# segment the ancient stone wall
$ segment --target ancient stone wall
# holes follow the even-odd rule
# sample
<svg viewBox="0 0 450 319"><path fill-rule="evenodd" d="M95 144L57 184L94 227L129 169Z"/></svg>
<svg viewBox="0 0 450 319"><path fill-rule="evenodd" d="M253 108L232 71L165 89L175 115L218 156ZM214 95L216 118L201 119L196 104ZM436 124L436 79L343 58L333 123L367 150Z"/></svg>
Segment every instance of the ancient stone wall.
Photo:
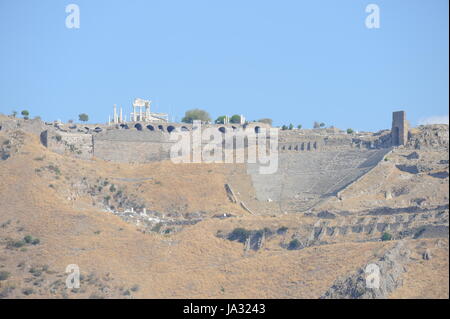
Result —
<svg viewBox="0 0 450 319"><path fill-rule="evenodd" d="M73 156L84 159L91 159L93 155L93 137L91 134L77 133L70 133L60 132L53 130L45 130L40 135L41 143L53 151L60 154L64 154Z"/></svg>
<svg viewBox="0 0 450 319"><path fill-rule="evenodd" d="M161 132L130 130L111 130L94 135L94 156L102 159L120 162L132 162L139 163L169 159L170 149L173 142L169 141L169 134Z"/></svg>

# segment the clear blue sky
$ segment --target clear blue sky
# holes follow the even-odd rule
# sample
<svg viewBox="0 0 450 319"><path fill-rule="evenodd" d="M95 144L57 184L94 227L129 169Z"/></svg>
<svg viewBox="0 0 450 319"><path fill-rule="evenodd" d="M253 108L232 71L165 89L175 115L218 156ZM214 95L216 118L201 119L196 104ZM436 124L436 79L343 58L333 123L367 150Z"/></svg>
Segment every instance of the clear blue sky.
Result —
<svg viewBox="0 0 450 319"><path fill-rule="evenodd" d="M129 113L134 97L153 100L153 111L169 113L180 120L187 108L205 108L214 118L222 114L244 114L249 120L271 117L276 125L294 123L309 129L315 120L339 127L374 131L390 127L392 110L406 110L411 124L415 125L424 117L448 115L449 87L448 0L341 0L276 1L252 0L126 1L76 0L62 1L0 0L0 113L9 114L14 110L28 109L32 116L39 115L45 120L78 120L78 113L87 112L92 122L106 122L114 104L121 105ZM378 4L381 11L380 29L367 29L365 6L370 3ZM65 6L73 2L80 7L80 29L67 29Z"/></svg>

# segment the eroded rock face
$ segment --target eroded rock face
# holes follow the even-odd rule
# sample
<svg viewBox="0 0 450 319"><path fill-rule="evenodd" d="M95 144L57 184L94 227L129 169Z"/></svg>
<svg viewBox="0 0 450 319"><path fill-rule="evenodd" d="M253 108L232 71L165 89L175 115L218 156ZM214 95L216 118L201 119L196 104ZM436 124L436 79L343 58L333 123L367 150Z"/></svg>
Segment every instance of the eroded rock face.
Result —
<svg viewBox="0 0 450 319"><path fill-rule="evenodd" d="M338 279L321 297L321 299L382 299L387 298L389 294L402 285L401 274L406 272L405 265L409 260L410 251L405 246L403 241L400 241L395 247L388 251L378 260L359 269L354 273L343 279ZM379 270L379 280L377 285L375 277ZM374 286L378 286L378 288L371 288Z"/></svg>
<svg viewBox="0 0 450 319"><path fill-rule="evenodd" d="M444 124L439 124L437 125L431 125L421 126L416 130L411 130L407 146L417 149L438 148L449 149L449 126Z"/></svg>

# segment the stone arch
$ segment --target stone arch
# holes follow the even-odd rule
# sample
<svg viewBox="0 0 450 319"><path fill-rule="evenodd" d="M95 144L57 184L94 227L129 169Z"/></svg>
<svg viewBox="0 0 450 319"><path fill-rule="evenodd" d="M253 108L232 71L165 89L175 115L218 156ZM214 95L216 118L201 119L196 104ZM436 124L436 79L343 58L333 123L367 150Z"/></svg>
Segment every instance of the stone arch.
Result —
<svg viewBox="0 0 450 319"><path fill-rule="evenodd" d="M139 123L135 124L134 126L138 131L142 131L142 127L143 128L141 124Z"/></svg>
<svg viewBox="0 0 450 319"><path fill-rule="evenodd" d="M311 149L311 142L308 142L307 145L307 150L310 151Z"/></svg>
<svg viewBox="0 0 450 319"><path fill-rule="evenodd" d="M305 142L301 143L301 151L304 151L305 149L305 143L303 143Z"/></svg>
<svg viewBox="0 0 450 319"><path fill-rule="evenodd" d="M167 132L171 133L174 129L175 131L175 127L171 125L170 124L167 128Z"/></svg>
<svg viewBox="0 0 450 319"><path fill-rule="evenodd" d="M164 128L163 125L158 125L158 128L159 130L164 132Z"/></svg>
<svg viewBox="0 0 450 319"><path fill-rule="evenodd" d="M294 150L297 151L298 151L299 147L298 149L298 145L295 145Z"/></svg>
<svg viewBox="0 0 450 319"><path fill-rule="evenodd" d="M154 131L156 129L151 125L147 125L146 128L151 131Z"/></svg>
<svg viewBox="0 0 450 319"><path fill-rule="evenodd" d="M181 129L181 131L189 131L189 130L186 126L182 126Z"/></svg>
<svg viewBox="0 0 450 319"><path fill-rule="evenodd" d="M224 127L219 127L218 129L221 133L225 133L226 132L226 128Z"/></svg>
<svg viewBox="0 0 450 319"><path fill-rule="evenodd" d="M238 127L232 126L233 131L235 131L237 128Z"/></svg>
<svg viewBox="0 0 450 319"><path fill-rule="evenodd" d="M260 126L255 126L254 130L256 134L257 133L260 133L260 128L261 130Z"/></svg>
<svg viewBox="0 0 450 319"><path fill-rule="evenodd" d="M289 145L288 148L288 150L292 150L292 145Z"/></svg>
<svg viewBox="0 0 450 319"><path fill-rule="evenodd" d="M316 151L317 149L317 142L314 142L313 146Z"/></svg>

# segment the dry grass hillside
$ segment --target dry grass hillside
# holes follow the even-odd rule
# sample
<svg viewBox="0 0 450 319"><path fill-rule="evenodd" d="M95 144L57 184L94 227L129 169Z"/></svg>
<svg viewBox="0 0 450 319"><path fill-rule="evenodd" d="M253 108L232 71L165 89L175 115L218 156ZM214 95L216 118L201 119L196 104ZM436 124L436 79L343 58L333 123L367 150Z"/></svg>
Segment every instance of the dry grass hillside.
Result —
<svg viewBox="0 0 450 319"><path fill-rule="evenodd" d="M370 262L380 258L395 245L395 241L371 241L337 240L333 243L312 245L301 249L286 249L299 233L299 229L318 220L304 213L267 216L252 215L228 199L224 184L245 170L241 167L206 164L175 165L170 162L143 164L117 164L97 159L88 161L63 156L49 151L40 144L37 136L18 130L7 131L0 131L0 141L3 158L0 162L0 297L5 298L320 298L338 278L345 277ZM403 285L391 293L392 298L427 297L448 298L448 239L419 238L408 241L412 256L404 266L407 270L402 276ZM326 209L359 209L376 205L382 198L382 192L368 187L367 195L324 203ZM228 240L227 236L236 228L263 232L265 241L255 250L236 240ZM426 188L437 195L424 198L431 205L448 200L448 190L443 192L445 185L430 176ZM67 289L65 269L68 264L78 264L82 273L80 289ZM412 184L391 166L390 172L379 182L393 185ZM396 206L423 193L414 185L407 198L395 197ZM252 192L249 176L242 176L240 188ZM432 259L426 260L421 257L426 249L431 249ZM357 183L365 184L364 178Z"/></svg>

